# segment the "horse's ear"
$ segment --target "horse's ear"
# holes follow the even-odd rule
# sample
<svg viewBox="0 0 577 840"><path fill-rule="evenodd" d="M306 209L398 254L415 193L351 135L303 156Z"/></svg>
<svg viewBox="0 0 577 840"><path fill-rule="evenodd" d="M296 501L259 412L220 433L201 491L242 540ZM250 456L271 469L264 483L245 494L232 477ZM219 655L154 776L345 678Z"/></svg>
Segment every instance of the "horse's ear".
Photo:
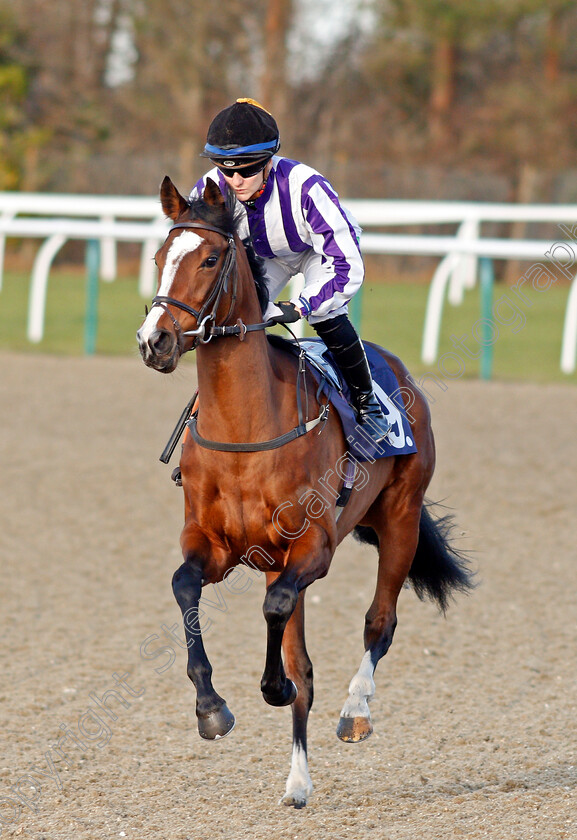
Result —
<svg viewBox="0 0 577 840"><path fill-rule="evenodd" d="M224 205L224 198L217 183L208 177L203 195L203 199L206 204L214 206Z"/></svg>
<svg viewBox="0 0 577 840"><path fill-rule="evenodd" d="M160 187L160 196L162 208L165 215L173 221L176 221L189 206L185 198L181 196L177 189L172 182L169 176L165 176Z"/></svg>

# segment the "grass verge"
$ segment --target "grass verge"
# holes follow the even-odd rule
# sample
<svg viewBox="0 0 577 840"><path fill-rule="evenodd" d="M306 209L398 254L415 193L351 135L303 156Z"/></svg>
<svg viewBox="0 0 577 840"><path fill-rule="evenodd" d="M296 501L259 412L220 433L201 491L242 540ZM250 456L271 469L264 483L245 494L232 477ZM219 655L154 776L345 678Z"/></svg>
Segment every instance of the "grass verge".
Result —
<svg viewBox="0 0 577 840"><path fill-rule="evenodd" d="M510 325L499 324L494 347L493 378L510 380L577 382L577 374L567 376L561 373L559 366L563 323L568 291L568 286L554 286L543 292L529 290L521 303L506 286L496 284L495 299L506 298L517 303L518 313L515 318L509 305ZM81 355L85 347L86 278L82 271L56 270L51 273L48 289L44 339L38 344L31 344L26 337L28 299L30 279L26 273L5 271L3 288L0 294L0 349L7 351L40 352L63 355ZM410 370L418 377L427 372L444 375L437 362L428 367L420 360L423 326L429 286L403 283L376 284L367 280L362 290L361 305L361 329L363 337L386 347L401 357ZM110 355L127 355L136 353L135 333L143 318L144 302L137 292L137 277L123 277L112 283L99 283L96 353ZM448 374L458 372L458 356L462 361L462 376L473 378L479 376L479 342L477 338L480 309L478 288L466 293L464 303L457 308L445 303L439 354L453 353L444 361Z"/></svg>

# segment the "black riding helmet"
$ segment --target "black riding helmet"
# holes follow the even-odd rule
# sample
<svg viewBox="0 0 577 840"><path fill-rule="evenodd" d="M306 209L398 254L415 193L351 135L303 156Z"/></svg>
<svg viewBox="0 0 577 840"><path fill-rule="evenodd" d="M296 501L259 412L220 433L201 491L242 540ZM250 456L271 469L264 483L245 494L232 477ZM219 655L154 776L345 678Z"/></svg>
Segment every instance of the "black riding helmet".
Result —
<svg viewBox="0 0 577 840"><path fill-rule="evenodd" d="M234 169L258 161L266 162L280 149L279 129L275 120L257 101L250 99L238 99L235 103L216 115L209 127L206 144L201 156L209 158L220 167Z"/></svg>

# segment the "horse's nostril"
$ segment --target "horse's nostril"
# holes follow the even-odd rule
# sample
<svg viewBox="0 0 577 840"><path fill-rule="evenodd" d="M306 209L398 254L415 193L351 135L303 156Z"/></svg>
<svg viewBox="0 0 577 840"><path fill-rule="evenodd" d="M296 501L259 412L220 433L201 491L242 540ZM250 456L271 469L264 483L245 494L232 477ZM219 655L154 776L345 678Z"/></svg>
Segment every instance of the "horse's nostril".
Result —
<svg viewBox="0 0 577 840"><path fill-rule="evenodd" d="M169 331L161 330L151 335L148 342L150 348L153 353L157 355L164 355L169 353L172 348L173 338Z"/></svg>

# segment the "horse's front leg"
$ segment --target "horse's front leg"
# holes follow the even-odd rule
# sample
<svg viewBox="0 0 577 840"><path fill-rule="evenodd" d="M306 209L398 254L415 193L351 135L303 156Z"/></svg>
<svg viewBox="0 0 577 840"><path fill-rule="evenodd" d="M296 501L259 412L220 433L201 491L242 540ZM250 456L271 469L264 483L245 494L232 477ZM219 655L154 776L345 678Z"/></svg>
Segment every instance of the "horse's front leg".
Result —
<svg viewBox="0 0 577 840"><path fill-rule="evenodd" d="M228 734L234 726L235 720L224 699L217 694L212 685L212 667L205 652L199 620L199 603L202 586L202 568L199 562L187 560L174 574L172 584L174 594L183 614L184 629L188 652L187 674L195 686L197 694L196 711L199 733L203 738L211 740L221 738Z"/></svg>
<svg viewBox="0 0 577 840"><path fill-rule="evenodd" d="M263 606L263 611L267 624L267 648L265 666L261 682L261 691L266 702L274 706L283 706L293 703L297 695L297 688L293 681L286 677L281 655L283 637L286 626L293 613L298 600L298 592L294 576L286 571L278 575L267 573L267 590Z"/></svg>
<svg viewBox="0 0 577 840"><path fill-rule="evenodd" d="M291 679L287 679L281 656L283 635L288 622L294 611L298 601L299 593L311 583L327 573L334 552L334 548L325 529L318 525L308 529L305 537L293 543L283 571L279 575L267 573L267 590L263 606L263 611L267 624L267 649L265 666L261 682L261 691L266 702L275 706L290 705L297 697L297 689Z"/></svg>

